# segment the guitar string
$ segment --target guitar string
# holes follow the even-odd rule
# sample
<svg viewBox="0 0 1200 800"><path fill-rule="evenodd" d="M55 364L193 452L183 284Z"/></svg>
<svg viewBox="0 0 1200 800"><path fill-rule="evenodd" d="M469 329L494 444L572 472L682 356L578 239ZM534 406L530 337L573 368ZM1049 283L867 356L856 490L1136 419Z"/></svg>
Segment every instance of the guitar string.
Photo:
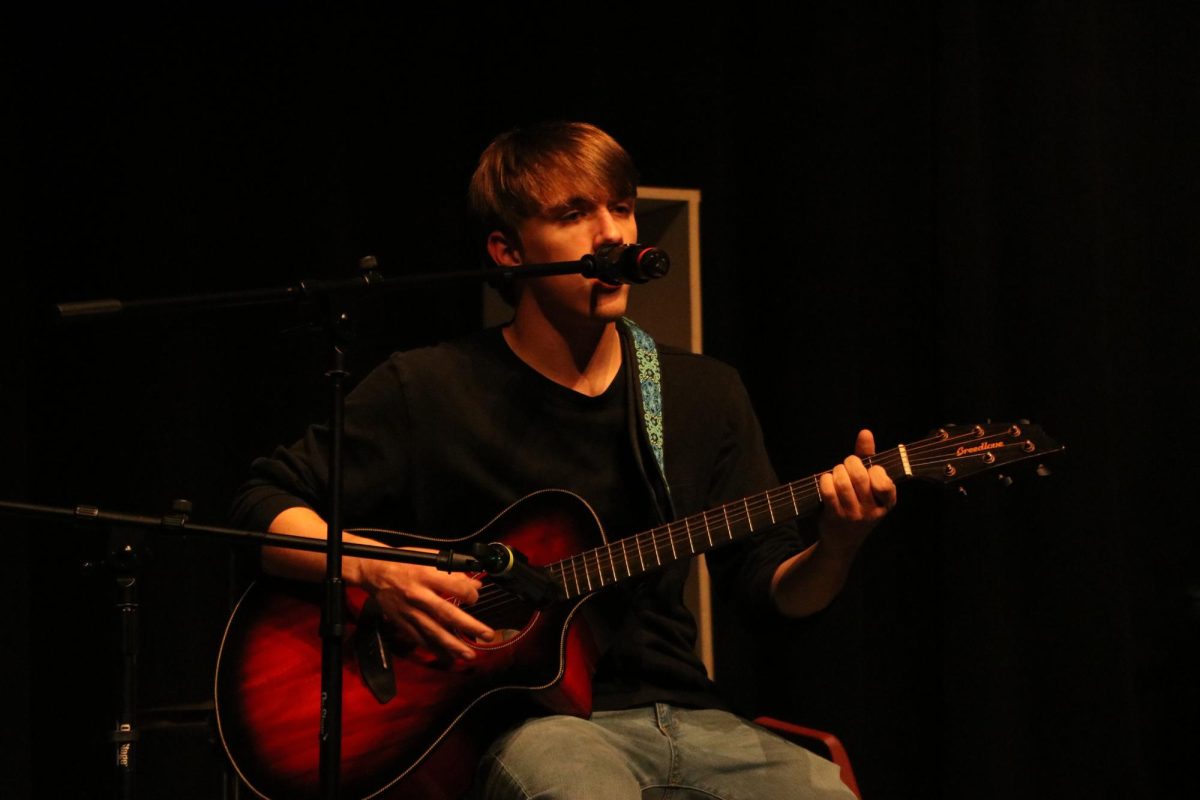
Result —
<svg viewBox="0 0 1200 800"><path fill-rule="evenodd" d="M701 551L709 549L703 545L709 534L731 540L736 536L735 529L752 521L755 514L763 514L767 505L778 510L777 519L786 520L798 515L786 508L793 505L791 498L795 494L797 504L808 501L817 492L813 489L795 492L784 486L768 491L769 499L757 499L752 503L733 502L734 513L728 513L721 508L709 510L662 526L617 540L607 545L585 551L563 561L548 566L547 571L554 575L556 583L561 581L564 565L573 560L583 561L581 569L597 577L597 581L607 585L623 577L633 577L633 560L627 557L630 544L642 557L639 561L638 575L656 568L660 559L653 559L643 571L640 567L649 548L657 547L661 550L667 550L673 542L675 547L667 563L675 563L682 543L695 540L702 534ZM492 607L484 601L484 593L481 589L481 601L471 608L482 610ZM486 594L512 596L500 587L494 587L495 591ZM692 556L694 548L685 544L685 555ZM766 527L772 523L765 519L761 526ZM743 506L749 506L748 513ZM627 546L621 548L621 541Z"/></svg>
<svg viewBox="0 0 1200 800"><path fill-rule="evenodd" d="M806 504L820 490L808 486L824 472L778 487L755 496L752 502L747 498L652 529L579 554L546 567L548 574L557 576L554 583L563 582L569 596L574 596L565 577L566 564L580 560L586 577L596 576L599 586L592 584L593 591L621 579L617 551L619 544L627 578L634 574L628 551L630 543L635 548L639 564L638 575L658 567L661 557L655 557L655 567L643 567L645 555L643 539L649 535L651 548L657 549L659 544L672 546L671 564L678 559L678 544L687 543L689 557L694 553L692 523L703 524L706 537L711 538L714 529L731 540L736 536L732 528L747 524L752 530L755 518L766 510L772 521L759 521L765 528L776 521L775 509L783 509L781 517L788 521L798 515L786 511L787 505L797 506L802 499ZM985 440L1011 433L1012 427L998 433L980 435L976 428L955 436L934 435L925 440L906 445L910 458L910 466L925 466L936 463L944 464L948 458L935 454L939 448L946 453L956 453L959 441ZM496 607L496 599L505 604L520 600L497 585L490 584L480 589L480 600L470 608L482 612ZM901 462L898 447L870 457L871 465L898 466ZM953 455L950 460L960 460L976 454ZM913 459L913 453L923 454L925 459ZM716 520L710 519L718 510L722 513ZM701 551L707 550L701 541Z"/></svg>
<svg viewBox="0 0 1200 800"><path fill-rule="evenodd" d="M649 534L652 546L672 544L693 540L689 521L696 520L705 524L706 535L711 537L714 526L719 536L722 532L731 540L735 536L733 528L745 523L753 529L754 514L761 514L766 506L775 520L773 509L784 508L783 519L788 520L797 516L786 512L786 505L797 505L800 500L808 501L817 491L806 486L819 476L814 476L764 492L751 503L748 498L694 515L577 555L546 567L555 583L563 581L568 596L579 596L583 591L572 592L565 578L565 566L577 559L581 560L585 576L596 575L599 586L593 585L591 591L600 588L620 579L620 569L616 561L616 545L622 544L621 551L626 563L626 577L633 577L632 565L628 558L628 544L632 543L643 561L643 539ZM481 587L478 602L470 607L475 614L485 614L504 606L524 601L494 584ZM899 464L898 452L888 451L873 458L873 465ZM947 462L947 457L922 460L921 465ZM973 453L960 456L951 456L949 460L960 460L978 455ZM659 565L656 557L654 567L639 568L638 574L651 571ZM953 442L939 438L934 444L946 445ZM677 546L668 564L678 560ZM716 520L710 519L718 510L722 513ZM796 483L804 484L797 493ZM954 438L979 438L974 435ZM693 548L690 543L688 556L692 554ZM727 512L732 506L734 514Z"/></svg>
<svg viewBox="0 0 1200 800"><path fill-rule="evenodd" d="M647 532L633 535L604 546L579 554L572 558L546 567L555 583L563 581L567 594L574 596L565 578L565 565L576 559L581 561L586 575L595 574L600 587L620 579L621 567L617 560L617 548L620 544L621 558L625 563L625 578L634 574L628 552L631 543L640 557L638 575L653 569L644 566L643 541L648 533L653 540L665 539L669 542L693 541L696 535L690 531L692 519L705 524L705 535L711 537L714 525L719 536L722 532L732 540L732 525L722 525L722 520L728 517L731 523L752 523L755 514L762 514L764 506L771 509L780 508L784 510L782 517L787 520L797 515L785 512L790 499L794 507L799 499L809 500L814 491L802 488L797 497L793 483L765 492L751 504L745 501L734 503L735 512L730 518L724 508L706 511ZM494 607L493 599L498 595L507 603L520 600L499 587L489 586L481 591L481 602L472 607L476 611L484 611ZM951 461L971 457L976 454L951 457ZM711 519L717 510L723 511L721 517L715 520ZM886 454L881 454L874 462L887 461ZM944 463L947 459L941 458L929 463ZM747 508L744 512L737 509L739 505ZM694 548L689 544L689 556Z"/></svg>
<svg viewBox="0 0 1200 800"><path fill-rule="evenodd" d="M640 557L637 575L651 571L658 567L657 558L653 567L641 567L644 560L644 540L649 534L652 546L660 543L677 545L688 541L688 556L695 550L690 544L698 534L691 530L693 519L698 529L702 523L706 537L723 534L731 540L735 535L732 529L744 523L752 527L755 517L768 510L774 520L776 509L783 509L781 516L786 522L798 515L785 511L788 505L795 505L802 500L806 503L817 491L804 485L796 491L796 483L810 484L819 474L760 493L751 503L746 499L693 515L657 528L627 537L547 566L546 570L554 579L555 583L564 582L570 597L581 593L571 591L568 582L563 581L566 564L579 559L586 574L595 574L601 587L622 579L617 553L620 544L621 558L625 563L625 578L635 574L628 555L629 545L633 546ZM980 437L973 432L946 439L940 437L919 449L927 451L941 448L947 455L929 458L934 453L925 453L926 459L910 460L910 466L944 465L948 461L958 461L978 456L978 453L957 455L956 440L986 440L996 435ZM480 612L496 607L493 598L515 603L520 600L498 586L490 585L481 590L480 602L471 608ZM900 464L898 449L876 455L872 460L872 465ZM718 511L723 513L716 519L711 519ZM772 523L765 521L760 523L765 527ZM727 514L730 507L734 509L734 514ZM707 550L701 541L701 551ZM723 524L728 518L730 525Z"/></svg>
<svg viewBox="0 0 1200 800"><path fill-rule="evenodd" d="M646 545L643 540L648 537L664 551L674 542L675 546L667 565L678 560L680 543L689 540L689 525L684 519L618 540L608 545L590 549L563 561L545 567L556 584L562 581L565 565L573 560L583 561L580 569L597 578L598 586L593 584L594 590L635 574L630 560L629 568L622 567L616 554L622 540L627 545L631 544L644 554ZM743 509L727 515L723 513L716 520L712 518L717 509L688 517L687 521L705 517L709 518L708 529L731 540L736 536L734 529L751 522L755 513L763 514L764 502L759 500L749 505L750 513ZM469 608L475 613L485 613L521 600L499 586L489 584L480 590L479 601ZM780 509L792 505L790 499L782 500L777 497L772 505ZM810 498L817 493L812 489L797 494L797 501ZM659 568L656 560L644 570L638 569L636 575ZM778 515L778 519L785 520L795 517L794 513L784 511ZM785 487L778 487L769 494L783 495ZM693 554L693 548L689 545L684 552L685 557ZM762 528L770 526L770 520L763 520ZM568 591L568 596L576 596L583 593ZM724 524L727 516L730 524ZM691 533L692 540L698 534ZM746 504L734 503L735 507ZM701 551L708 549L702 545Z"/></svg>
<svg viewBox="0 0 1200 800"><path fill-rule="evenodd" d="M681 543L695 540L703 526L705 539L710 535L731 540L736 536L735 529L750 523L768 507L779 511L775 519L786 520L797 516L788 506L807 504L817 493L814 488L802 488L798 491L790 484L767 491L752 503L738 502L731 504L733 514L725 507L707 511L577 554L569 559L548 566L547 570L556 584L562 581L566 565L572 561L582 562L580 568L586 574L596 576L596 584L607 585L620 578L633 576L632 561L626 556L631 544L640 556L637 575L658 568L659 558L651 559L652 566L641 569L648 547L666 550L673 543L675 547L667 563L675 563ZM478 612L490 610L497 606L520 600L498 586L490 585L480 590L480 600L471 608ZM691 555L694 549L689 543L686 548L686 555ZM764 520L759 524L763 527L771 526L770 520ZM578 593L570 591L569 584L567 594L573 596ZM618 562L618 558L627 563L624 567ZM701 551L707 549L701 541Z"/></svg>
<svg viewBox="0 0 1200 800"><path fill-rule="evenodd" d="M814 491L803 485L797 495L796 484L792 483L763 493L750 502L746 500L731 504L734 510L733 520L750 523L766 510L774 521L776 508L784 510L784 518L790 518L797 515L785 512L790 500L793 506L798 499L809 500ZM710 536L713 525L710 516L717 510L713 510L690 516L649 532L652 537L665 537L668 544L688 543L689 552L693 550L691 543L697 535L691 531L693 519L698 530L702 524L706 535ZM596 568L600 576L621 568L616 562L615 544L582 553L585 569L589 569L587 555L594 553ZM890 451L873 458L873 465L894 466L900 463L899 453ZM952 439L979 438L973 433L948 440L938 438L937 442L947 453L954 452L955 443ZM642 533L618 541L632 542L640 553L643 546L642 540L646 534ZM943 456L925 460L917 459L916 467L945 462L947 458ZM956 455L949 460L956 460L976 454ZM718 518L716 526L719 535L723 526ZM627 547L622 547L622 558L627 559ZM727 516L729 506L716 509L725 512L722 516ZM812 476L801 483L811 483L816 476ZM632 573L627 565L626 572L629 577ZM924 450L937 449L926 446ZM745 506L744 513L738 506ZM726 535L732 537L726 529Z"/></svg>

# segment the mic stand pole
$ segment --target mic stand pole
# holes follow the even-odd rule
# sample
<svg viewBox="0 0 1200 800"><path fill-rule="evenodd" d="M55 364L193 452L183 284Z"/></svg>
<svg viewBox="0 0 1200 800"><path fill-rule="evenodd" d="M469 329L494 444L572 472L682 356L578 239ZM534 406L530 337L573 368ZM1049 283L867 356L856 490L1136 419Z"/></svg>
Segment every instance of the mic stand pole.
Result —
<svg viewBox="0 0 1200 800"><path fill-rule="evenodd" d="M320 299L325 313L332 363L326 375L330 383L331 415L330 474L327 505L327 548L325 590L320 631L322 642L322 668L319 740L319 781L322 797L333 799L339 797L342 717L342 678L345 602L345 587L342 575L342 522L345 380L348 375L345 364L345 346L353 335L348 312L338 310L331 296L325 293Z"/></svg>
<svg viewBox="0 0 1200 800"><path fill-rule="evenodd" d="M115 748L115 762L117 773L116 797L122 800L133 800L136 796L136 782L139 744L141 733L137 712L141 634L139 587L141 568L150 552L144 545L145 530L135 525L113 524L110 529L108 554L103 565L113 574L116 591L115 608L120 665L118 671L118 708L116 721L110 739ZM186 523L191 504L184 499L172 502L172 513L162 518L162 526L179 527ZM0 503L0 512L8 510Z"/></svg>
<svg viewBox="0 0 1200 800"><path fill-rule="evenodd" d="M119 697L117 716L111 740L115 748L115 762L117 773L116 797L126 800L135 798L136 770L140 732L136 714L140 636L138 586L139 582L138 563L143 554L141 532L118 526L111 530L107 566L114 576L116 586L117 636L119 643L120 667L118 671Z"/></svg>

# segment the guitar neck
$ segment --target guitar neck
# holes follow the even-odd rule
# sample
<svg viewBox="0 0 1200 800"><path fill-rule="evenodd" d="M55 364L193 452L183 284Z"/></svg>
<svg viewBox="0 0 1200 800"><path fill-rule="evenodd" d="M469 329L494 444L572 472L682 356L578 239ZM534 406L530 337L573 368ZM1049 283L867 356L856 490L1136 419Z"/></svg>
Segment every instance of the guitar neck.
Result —
<svg viewBox="0 0 1200 800"><path fill-rule="evenodd" d="M567 600L670 565L789 521L815 513L822 503L819 481L821 472L808 477L704 511L610 543L547 566L550 576L563 587ZM904 445L864 459L864 464L882 466L894 481L911 474Z"/></svg>
<svg viewBox="0 0 1200 800"><path fill-rule="evenodd" d="M567 600L623 580L638 576L817 511L822 502L819 473L599 547L545 567L553 579L562 585ZM1016 423L988 423L977 425L945 426L924 439L862 459L867 466L881 466L893 480L916 477L942 483L953 483L980 473L1063 451L1063 447L1045 435L1040 427L1023 420Z"/></svg>

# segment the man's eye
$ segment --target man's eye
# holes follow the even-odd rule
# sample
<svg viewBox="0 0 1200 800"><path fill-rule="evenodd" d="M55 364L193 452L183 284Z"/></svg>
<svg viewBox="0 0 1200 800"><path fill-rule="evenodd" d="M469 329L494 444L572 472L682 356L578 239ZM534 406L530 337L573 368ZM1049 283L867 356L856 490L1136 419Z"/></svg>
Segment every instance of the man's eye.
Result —
<svg viewBox="0 0 1200 800"><path fill-rule="evenodd" d="M567 212L560 217L560 220L564 222L573 222L582 219L584 215L582 211L578 210L574 210Z"/></svg>
<svg viewBox="0 0 1200 800"><path fill-rule="evenodd" d="M626 203L618 203L610 207L610 212L617 215L626 216L633 214L633 208L632 204Z"/></svg>

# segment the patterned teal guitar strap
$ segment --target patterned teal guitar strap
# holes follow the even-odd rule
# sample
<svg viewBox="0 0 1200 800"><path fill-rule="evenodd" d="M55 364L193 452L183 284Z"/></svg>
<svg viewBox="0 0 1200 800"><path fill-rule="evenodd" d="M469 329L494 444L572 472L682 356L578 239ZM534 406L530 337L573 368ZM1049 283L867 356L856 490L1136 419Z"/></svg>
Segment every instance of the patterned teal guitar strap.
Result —
<svg viewBox="0 0 1200 800"><path fill-rule="evenodd" d="M623 317L621 321L629 335L636 358L642 427L654 456L659 478L666 493L667 501L671 502L669 485L667 481L665 467L661 374L656 344L652 338L627 317Z"/></svg>

